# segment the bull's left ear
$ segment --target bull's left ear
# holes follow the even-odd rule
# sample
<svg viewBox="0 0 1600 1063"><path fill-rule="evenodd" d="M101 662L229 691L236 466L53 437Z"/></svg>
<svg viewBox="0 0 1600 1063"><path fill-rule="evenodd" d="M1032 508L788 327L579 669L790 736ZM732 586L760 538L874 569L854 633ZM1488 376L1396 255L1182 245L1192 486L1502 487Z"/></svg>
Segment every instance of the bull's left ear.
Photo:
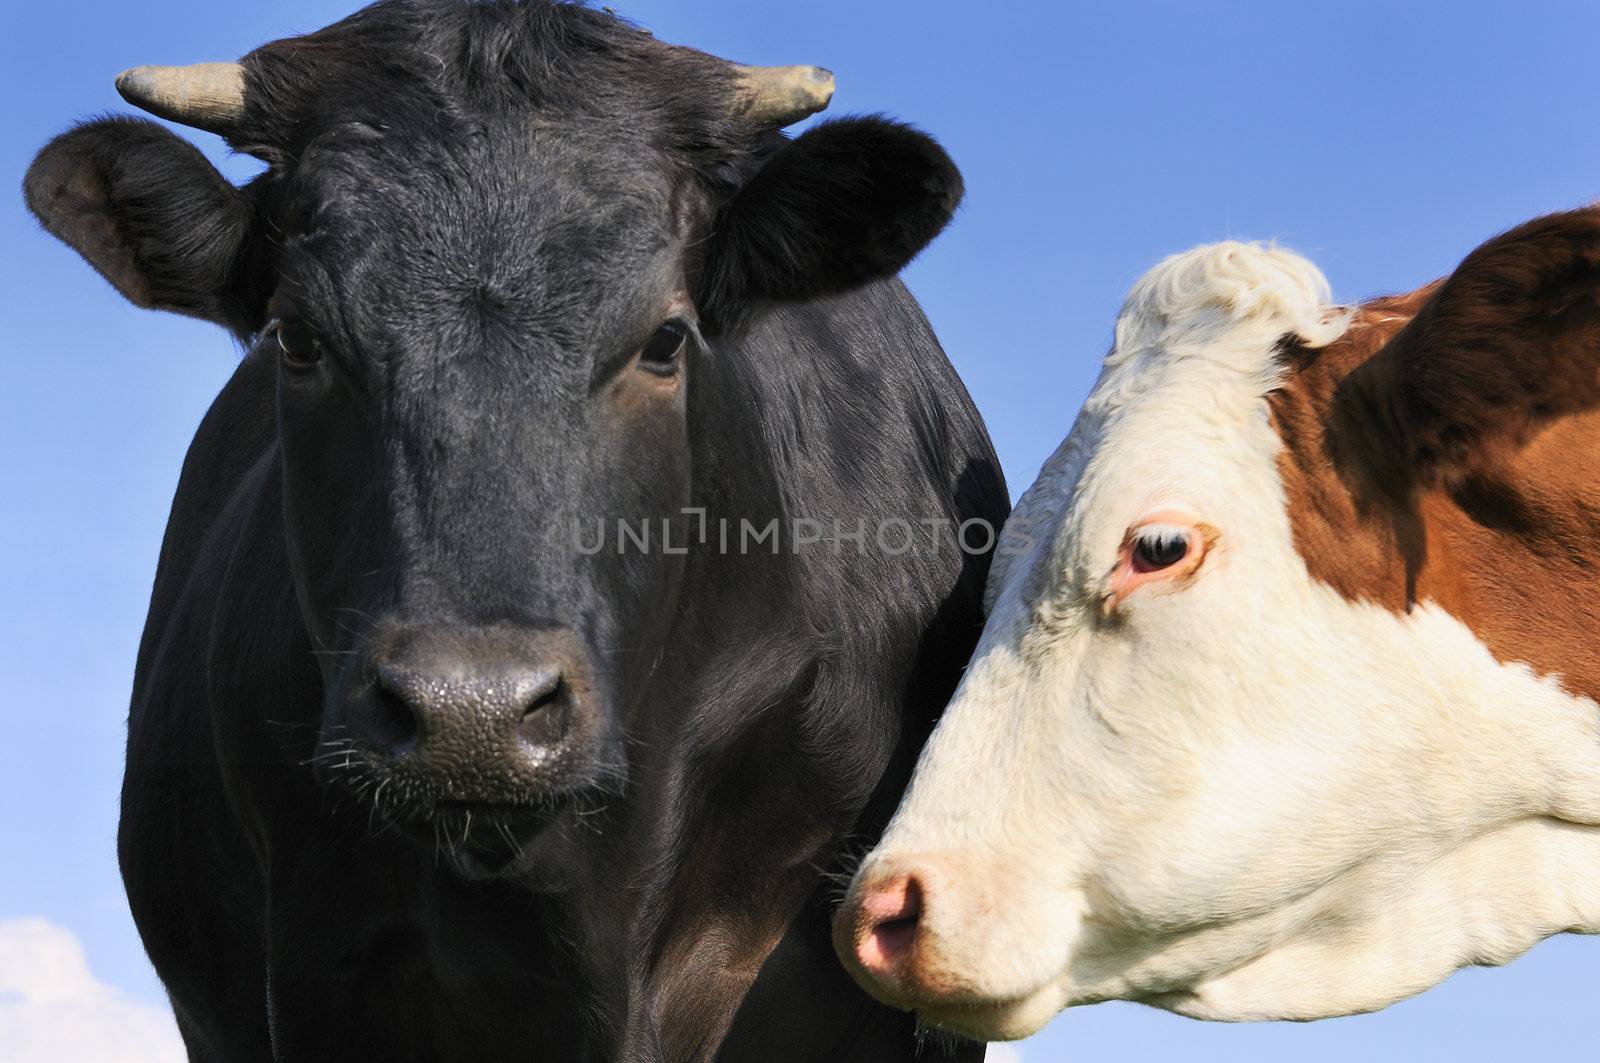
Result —
<svg viewBox="0 0 1600 1063"><path fill-rule="evenodd" d="M1539 428L1557 418L1600 407L1600 206L1541 217L1482 245L1464 260L1402 330L1340 386L1340 415L1372 459L1388 467L1385 479L1422 486L1453 482L1488 471Z"/></svg>
<svg viewBox="0 0 1600 1063"><path fill-rule="evenodd" d="M872 280L895 275L946 226L962 196L962 179L953 161L933 139L907 126L875 116L821 123L778 150L719 213L708 241L700 300L702 313L715 321L728 321L752 304L764 301L797 301L851 290Z"/></svg>

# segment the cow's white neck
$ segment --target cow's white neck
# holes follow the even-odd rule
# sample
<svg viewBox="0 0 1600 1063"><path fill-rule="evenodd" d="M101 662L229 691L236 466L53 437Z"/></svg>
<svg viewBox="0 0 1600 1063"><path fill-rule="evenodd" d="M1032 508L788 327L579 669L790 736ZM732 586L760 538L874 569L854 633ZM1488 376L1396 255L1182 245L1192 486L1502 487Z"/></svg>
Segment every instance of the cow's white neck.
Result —
<svg viewBox="0 0 1600 1063"><path fill-rule="evenodd" d="M1286 332L1315 347L1337 339L1348 318L1329 309L1325 281L1309 262L1275 249L1228 243L1174 257L1138 283L1118 324L1116 346L1076 426L1020 504L990 582L991 619L968 674L921 760L908 797L862 875L893 866L931 868L925 919L944 976L967 1006L932 1017L982 1035L1022 1036L1063 1005L1130 997L1209 1019L1311 1018L1377 1008L1435 983L1463 964L1503 962L1557 931L1600 929L1600 709L1519 664L1498 662L1462 622L1426 602L1406 616L1348 601L1312 578L1294 545L1265 396L1280 379L1275 347ZM1097 619L1099 581L1129 520L1152 504L1177 500L1221 528L1221 543L1191 587L1134 601L1118 623Z"/></svg>

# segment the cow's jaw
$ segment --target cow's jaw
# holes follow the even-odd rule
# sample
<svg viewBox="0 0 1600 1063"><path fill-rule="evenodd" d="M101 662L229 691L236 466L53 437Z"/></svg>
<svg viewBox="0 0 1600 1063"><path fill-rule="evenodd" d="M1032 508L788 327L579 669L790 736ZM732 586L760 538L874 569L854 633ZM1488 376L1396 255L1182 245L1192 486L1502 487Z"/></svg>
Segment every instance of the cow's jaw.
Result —
<svg viewBox="0 0 1600 1063"><path fill-rule="evenodd" d="M1295 549L1276 460L1282 445L1266 413L1277 337L1317 327L1281 311L1305 303L1292 292L1237 309L1248 288L1236 281L1206 289L1207 273L1255 269L1291 283L1311 267L1280 252L1233 248L1196 251L1160 268L1186 274L1168 289L1197 293L1189 322L1170 304L1162 321L1128 321L1078 425L1019 508L1038 543L996 567L993 612L971 669L922 757L910 791L878 850L863 864L846 905L892 875L917 874L926 895L915 953L896 974L854 972L878 995L969 1035L1007 1039L1032 1033L1062 1006L1127 998L1210 1019L1315 1018L1378 1008L1433 985L1464 964L1506 962L1552 932L1600 929L1600 707L1520 664L1499 662L1462 621L1425 602L1406 614L1347 600L1312 578ZM1126 617L1103 619L1095 581L1127 521L1151 505L1181 502L1220 528L1219 547L1190 587L1129 602Z"/></svg>
<svg viewBox="0 0 1600 1063"><path fill-rule="evenodd" d="M1301 908L1269 947L1235 970L1202 975L1189 988L1149 998L1148 1002L1196 1018L1224 1020L1311 1019L1378 1009L1434 986L1463 965L1508 963L1551 933L1600 931L1600 887L1594 880L1600 864L1600 829L1546 815L1511 821L1427 859L1398 860L1341 878L1331 895ZM1317 920L1348 920L1347 925L1317 925Z"/></svg>

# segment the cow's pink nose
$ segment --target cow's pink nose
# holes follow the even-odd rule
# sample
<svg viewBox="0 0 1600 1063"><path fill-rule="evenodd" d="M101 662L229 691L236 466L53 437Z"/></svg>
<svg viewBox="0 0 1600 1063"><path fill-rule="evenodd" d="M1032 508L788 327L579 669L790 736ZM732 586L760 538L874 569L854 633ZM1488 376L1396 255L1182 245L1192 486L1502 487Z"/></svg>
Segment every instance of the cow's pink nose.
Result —
<svg viewBox="0 0 1600 1063"><path fill-rule="evenodd" d="M923 909L923 890L915 876L907 874L876 884L859 899L854 948L855 956L862 969L877 977L892 977L901 974L912 954Z"/></svg>

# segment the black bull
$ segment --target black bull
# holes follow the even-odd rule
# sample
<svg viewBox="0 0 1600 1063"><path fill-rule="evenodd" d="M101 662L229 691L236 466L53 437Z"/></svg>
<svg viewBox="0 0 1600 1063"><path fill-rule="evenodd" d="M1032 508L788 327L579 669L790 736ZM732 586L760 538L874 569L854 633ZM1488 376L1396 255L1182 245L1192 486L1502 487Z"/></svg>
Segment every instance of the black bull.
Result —
<svg viewBox="0 0 1600 1063"><path fill-rule="evenodd" d="M148 121L105 118L56 139L30 169L25 192L38 216L136 303L217 320L245 342L246 356L197 431L174 501L135 677L119 853L134 914L195 1059L905 1059L982 1051L919 1040L911 1018L871 1002L844 977L829 948L828 902L842 866L876 837L977 636L986 552L959 549L955 527L1003 520L1007 496L982 424L911 297L893 276L950 218L960 177L931 139L879 118L832 122L788 141L731 67L579 6L408 2L380 4L319 33L262 47L237 67L237 98L210 89L199 103L132 83L124 91L162 114L216 130L269 165L248 187L234 189L187 143Z"/></svg>

